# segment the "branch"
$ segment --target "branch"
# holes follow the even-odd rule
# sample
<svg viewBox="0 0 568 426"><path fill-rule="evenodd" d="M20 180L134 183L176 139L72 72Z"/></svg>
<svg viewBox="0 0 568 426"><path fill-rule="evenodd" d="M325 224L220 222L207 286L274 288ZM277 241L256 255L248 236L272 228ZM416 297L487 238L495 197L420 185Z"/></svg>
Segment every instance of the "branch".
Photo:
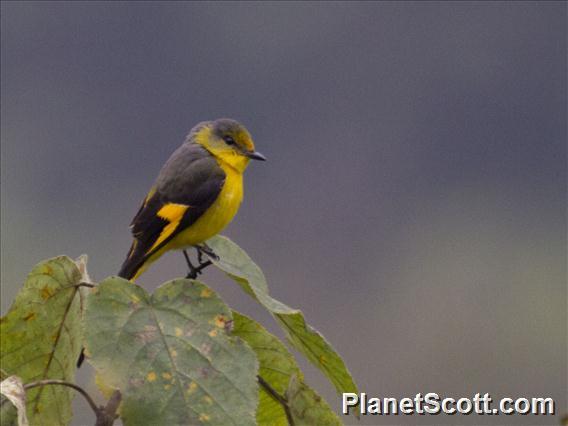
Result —
<svg viewBox="0 0 568 426"><path fill-rule="evenodd" d="M260 385L278 402L282 405L286 415L289 426L294 426L295 424L291 413L290 408L288 401L285 397L281 395L274 389L259 375L257 378Z"/></svg>
<svg viewBox="0 0 568 426"><path fill-rule="evenodd" d="M89 394L79 386L72 383L61 380L47 379L48 380L43 380L31 383L24 385L24 389L26 390L41 386L48 385L59 385L66 386L72 388L80 393L86 399L93 411L97 414L99 409Z"/></svg>
<svg viewBox="0 0 568 426"><path fill-rule="evenodd" d="M121 402L121 393L116 389L111 396L105 407L101 407L101 409L97 415L95 426L112 426L115 420L118 416L116 412Z"/></svg>
<svg viewBox="0 0 568 426"><path fill-rule="evenodd" d="M58 385L70 387L80 393L87 401L96 416L96 421L95 426L112 426L117 416L116 412L121 401L121 395L119 391L115 390L105 407L97 407L94 401L88 393L81 387L75 384L61 380L47 379L23 385L25 390L47 385Z"/></svg>
<svg viewBox="0 0 568 426"><path fill-rule="evenodd" d="M77 287L81 287L94 288L95 286L94 284L85 282L81 282L75 285Z"/></svg>

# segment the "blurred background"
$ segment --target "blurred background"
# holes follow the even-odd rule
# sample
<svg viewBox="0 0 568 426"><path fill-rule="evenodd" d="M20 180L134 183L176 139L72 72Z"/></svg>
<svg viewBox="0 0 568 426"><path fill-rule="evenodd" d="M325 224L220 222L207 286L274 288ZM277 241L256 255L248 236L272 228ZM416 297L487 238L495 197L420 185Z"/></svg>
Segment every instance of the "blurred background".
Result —
<svg viewBox="0 0 568 426"><path fill-rule="evenodd" d="M2 314L6 311L29 270L39 261L62 253L74 257L87 252L91 276L97 281L117 272L130 244L129 223L162 165L196 122L221 117L235 117L247 126L268 163L252 163L246 174L246 194L240 213L224 233L243 247L266 273L273 296L304 311L308 321L322 332L343 356L362 392L379 397L406 397L428 392L459 398L487 392L494 397L554 397L558 416L446 416L366 417L358 424L557 424L567 410L566 205L566 2L355 3L1 2L1 246ZM280 335L271 318L230 281L210 268L203 277L229 304L263 322ZM181 253L168 254L138 281L148 290L187 271ZM319 372L302 361L309 382L338 410L341 400ZM76 398L75 424L93 424L94 417L82 399ZM87 367L79 373L84 384L92 373Z"/></svg>

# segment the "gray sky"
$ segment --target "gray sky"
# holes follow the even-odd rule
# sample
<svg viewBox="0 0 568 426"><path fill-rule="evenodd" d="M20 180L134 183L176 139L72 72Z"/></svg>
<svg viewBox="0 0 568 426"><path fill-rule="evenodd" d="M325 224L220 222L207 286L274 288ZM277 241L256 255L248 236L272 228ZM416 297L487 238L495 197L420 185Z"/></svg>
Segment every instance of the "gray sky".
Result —
<svg viewBox="0 0 568 426"><path fill-rule="evenodd" d="M91 275L98 280L117 272L130 243L128 224L160 168L196 122L229 116L245 123L269 163L253 164L246 173L245 203L225 234L242 246L265 271L274 297L303 310L309 322L324 333L345 359L362 391L374 396L403 397L431 391L456 397L488 392L495 397L556 397L560 415L566 413L566 350L566 6L565 2L225 3L3 2L1 21L1 205L2 313L6 310L28 271L40 260L58 255L89 254ZM558 419L539 417L444 417L364 418L360 424L558 424ZM208 271L203 278L232 306L274 327L267 315L218 272ZM176 253L165 256L138 281L148 289L186 272L182 256ZM308 380L337 408L340 400L319 373L305 364ZM77 424L93 421L87 407L78 402Z"/></svg>

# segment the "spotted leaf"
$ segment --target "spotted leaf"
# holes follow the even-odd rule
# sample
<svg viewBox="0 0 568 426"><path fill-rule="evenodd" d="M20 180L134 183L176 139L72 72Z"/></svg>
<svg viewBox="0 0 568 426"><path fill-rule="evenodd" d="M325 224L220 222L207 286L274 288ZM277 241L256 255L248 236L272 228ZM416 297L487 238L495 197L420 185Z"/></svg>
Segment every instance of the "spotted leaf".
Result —
<svg viewBox="0 0 568 426"><path fill-rule="evenodd" d="M89 298L87 304L85 333L87 357L104 383L120 390L123 397L121 417L126 425L184 424L239 425L254 425L258 399L257 376L258 365L255 354L243 340L229 335L226 324L232 322L232 313L217 295L200 282L183 279L173 280L161 286L151 296L142 288L123 279L114 277L103 281Z"/></svg>

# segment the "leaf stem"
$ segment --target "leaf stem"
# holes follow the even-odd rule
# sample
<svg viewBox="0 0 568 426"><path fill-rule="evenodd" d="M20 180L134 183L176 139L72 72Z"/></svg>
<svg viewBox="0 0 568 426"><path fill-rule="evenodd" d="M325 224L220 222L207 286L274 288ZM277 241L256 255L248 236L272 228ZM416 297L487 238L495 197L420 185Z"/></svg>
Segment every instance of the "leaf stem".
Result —
<svg viewBox="0 0 568 426"><path fill-rule="evenodd" d="M75 384L61 380L49 379L34 382L24 385L24 389L26 390L41 386L48 385L59 385L66 386L72 388L80 393L87 401L94 412L98 414L99 409L89 394L83 389L79 386Z"/></svg>
<svg viewBox="0 0 568 426"><path fill-rule="evenodd" d="M260 385L278 402L282 405L286 415L289 426L294 426L295 424L291 413L290 408L288 401L285 397L281 395L274 389L258 374L257 378Z"/></svg>
<svg viewBox="0 0 568 426"><path fill-rule="evenodd" d="M116 418L118 418L117 411L120 405L121 401L121 394L119 390L115 390L111 396L105 407L101 407L96 420L95 426L112 426Z"/></svg>
<svg viewBox="0 0 568 426"><path fill-rule="evenodd" d="M48 379L30 383L23 386L25 390L47 385L58 385L70 387L80 393L87 401L96 416L96 421L95 426L112 426L117 416L116 412L121 401L121 395L119 391L115 390L108 401L106 406L97 406L91 396L81 387L75 384L61 380Z"/></svg>
<svg viewBox="0 0 568 426"><path fill-rule="evenodd" d="M81 287L94 288L95 286L96 285L89 283L85 282L81 282L77 284L76 283L76 287Z"/></svg>

